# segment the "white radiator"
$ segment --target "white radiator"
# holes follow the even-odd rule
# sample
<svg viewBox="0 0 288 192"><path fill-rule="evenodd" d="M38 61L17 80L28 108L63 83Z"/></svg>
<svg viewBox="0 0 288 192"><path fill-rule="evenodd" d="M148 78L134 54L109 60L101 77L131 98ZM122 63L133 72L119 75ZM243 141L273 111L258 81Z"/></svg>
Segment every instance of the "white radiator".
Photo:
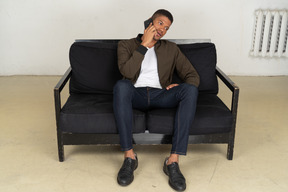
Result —
<svg viewBox="0 0 288 192"><path fill-rule="evenodd" d="M256 10L255 13L255 21L253 39L252 46L250 51L250 55L257 56L268 57L266 56L275 57L275 56L282 57L288 57L288 41L287 43L288 37L288 10Z"/></svg>

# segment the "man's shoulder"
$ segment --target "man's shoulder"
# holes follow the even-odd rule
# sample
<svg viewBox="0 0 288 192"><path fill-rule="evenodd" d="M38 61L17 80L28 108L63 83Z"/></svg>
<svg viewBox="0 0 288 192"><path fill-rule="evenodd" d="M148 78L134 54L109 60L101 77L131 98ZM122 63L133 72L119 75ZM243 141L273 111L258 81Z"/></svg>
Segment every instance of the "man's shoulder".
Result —
<svg viewBox="0 0 288 192"><path fill-rule="evenodd" d="M165 49L170 51L174 51L178 50L178 45L175 43L168 40L167 40L163 39L165 40L160 40L161 43L159 44L162 46L159 46Z"/></svg>
<svg viewBox="0 0 288 192"><path fill-rule="evenodd" d="M132 39L128 39L122 40L118 42L118 46L130 46L138 44L137 43L137 39L135 38L130 38Z"/></svg>
<svg viewBox="0 0 288 192"><path fill-rule="evenodd" d="M137 38L132 38L130 39L124 39L119 41L119 43L134 43L136 39Z"/></svg>
<svg viewBox="0 0 288 192"><path fill-rule="evenodd" d="M162 45L164 45L170 47L176 47L174 48L178 47L177 44L168 40L163 39L165 40L160 40Z"/></svg>

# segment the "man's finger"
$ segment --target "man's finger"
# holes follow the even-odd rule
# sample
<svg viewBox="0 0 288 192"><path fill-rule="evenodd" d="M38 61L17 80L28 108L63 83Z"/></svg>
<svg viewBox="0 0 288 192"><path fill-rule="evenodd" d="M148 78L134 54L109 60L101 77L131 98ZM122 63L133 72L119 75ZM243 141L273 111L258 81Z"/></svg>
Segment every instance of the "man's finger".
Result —
<svg viewBox="0 0 288 192"><path fill-rule="evenodd" d="M174 87L180 85L178 84L172 84L166 87L167 91L168 90Z"/></svg>

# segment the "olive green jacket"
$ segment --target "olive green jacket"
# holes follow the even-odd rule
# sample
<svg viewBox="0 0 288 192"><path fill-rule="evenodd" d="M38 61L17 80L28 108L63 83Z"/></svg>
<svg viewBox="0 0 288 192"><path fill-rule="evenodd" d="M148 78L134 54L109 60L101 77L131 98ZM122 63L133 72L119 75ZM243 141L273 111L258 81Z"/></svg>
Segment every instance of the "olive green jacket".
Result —
<svg viewBox="0 0 288 192"><path fill-rule="evenodd" d="M186 57L180 50L176 44L165 40L159 40L155 45L155 51L157 58L159 79L161 84L162 88L164 88L171 84L174 70L176 69L179 77L186 83L191 84L197 87L199 86L200 80L199 76L195 69ZM120 71L124 78L130 80L134 84L139 76L142 62L146 53L148 49L141 45L141 39L142 35L140 33L137 38L132 38L134 39L120 41L118 45L118 66Z"/></svg>

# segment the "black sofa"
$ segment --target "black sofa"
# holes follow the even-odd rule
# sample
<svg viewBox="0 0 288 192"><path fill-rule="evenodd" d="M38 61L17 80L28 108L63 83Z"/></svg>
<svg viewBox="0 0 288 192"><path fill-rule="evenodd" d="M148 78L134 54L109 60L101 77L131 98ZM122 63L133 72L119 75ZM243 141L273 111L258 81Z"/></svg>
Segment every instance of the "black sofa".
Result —
<svg viewBox="0 0 288 192"><path fill-rule="evenodd" d="M117 128L115 123L112 104L113 98L112 90L115 83L122 78L117 65L117 45L119 40L81 40L73 43L70 49L69 57L71 65L54 89L59 161L64 161L64 145L116 144L119 144L119 138ZM232 161L233 154L239 90L238 86L217 67L216 49L213 43L186 43L190 40L170 40L175 42L190 61L200 75L200 80L199 93L195 119L191 126L189 140L189 144L204 143L220 143L228 145L227 158ZM156 109L146 112L134 110L134 117L133 144L170 144L172 140L172 134L175 109ZM232 104L230 109L226 106L218 96L218 77L232 91ZM61 92L69 80L70 96L63 106L61 104ZM173 82L178 83L182 83L175 71Z"/></svg>

